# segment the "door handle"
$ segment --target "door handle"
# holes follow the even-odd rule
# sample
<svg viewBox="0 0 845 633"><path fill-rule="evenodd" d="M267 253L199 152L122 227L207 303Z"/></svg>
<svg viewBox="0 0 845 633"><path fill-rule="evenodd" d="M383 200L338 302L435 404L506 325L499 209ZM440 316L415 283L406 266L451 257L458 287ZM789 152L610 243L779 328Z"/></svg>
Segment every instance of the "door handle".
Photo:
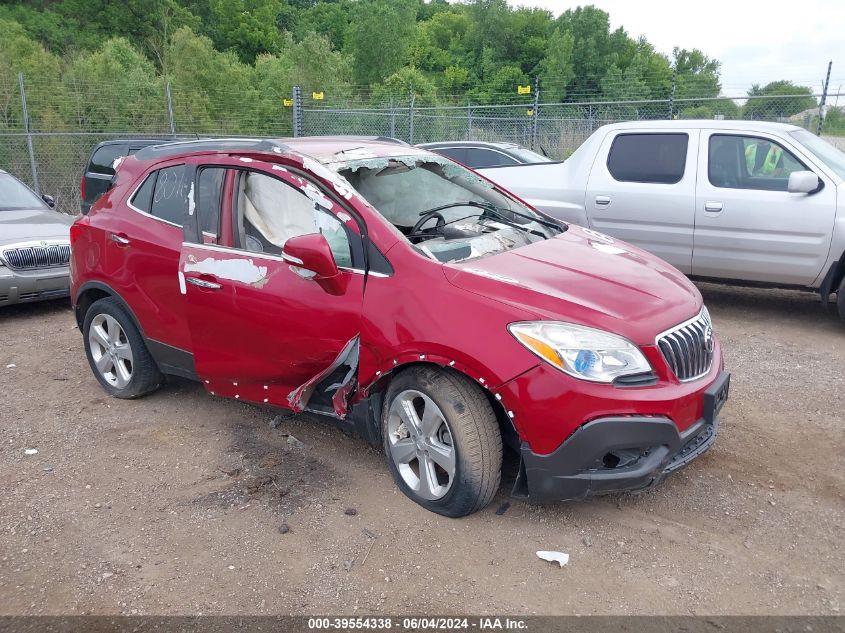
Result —
<svg viewBox="0 0 845 633"><path fill-rule="evenodd" d="M595 196L595 205L606 206L610 204L611 200L610 196L603 195Z"/></svg>
<svg viewBox="0 0 845 633"><path fill-rule="evenodd" d="M723 211L723 205L721 202L711 201L707 201L704 206L705 212L717 213Z"/></svg>
<svg viewBox="0 0 845 633"><path fill-rule="evenodd" d="M186 282L196 286L200 288L211 290L217 290L222 288L222 285L219 283L196 277L186 277Z"/></svg>
<svg viewBox="0 0 845 633"><path fill-rule="evenodd" d="M127 246L131 243L129 239L123 235L116 234L112 233L108 238L115 243L120 246Z"/></svg>

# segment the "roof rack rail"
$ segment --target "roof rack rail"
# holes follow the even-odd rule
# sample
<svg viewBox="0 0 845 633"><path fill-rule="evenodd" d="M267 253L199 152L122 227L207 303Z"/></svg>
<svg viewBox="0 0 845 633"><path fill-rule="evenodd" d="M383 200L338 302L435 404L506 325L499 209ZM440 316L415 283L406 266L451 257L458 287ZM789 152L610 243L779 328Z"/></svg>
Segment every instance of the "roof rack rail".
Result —
<svg viewBox="0 0 845 633"><path fill-rule="evenodd" d="M282 142L272 139L234 138L221 138L219 139L203 139L169 142L148 146L138 151L134 156L140 160L147 160L155 158L162 158L190 151L225 151L230 150L280 153L288 151L289 147Z"/></svg>

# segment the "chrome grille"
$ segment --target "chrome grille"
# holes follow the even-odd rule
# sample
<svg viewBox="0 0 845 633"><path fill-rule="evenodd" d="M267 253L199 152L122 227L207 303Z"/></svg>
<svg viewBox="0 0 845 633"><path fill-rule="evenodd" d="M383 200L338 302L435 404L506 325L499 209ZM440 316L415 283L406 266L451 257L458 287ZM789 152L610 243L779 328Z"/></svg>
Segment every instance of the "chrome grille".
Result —
<svg viewBox="0 0 845 633"><path fill-rule="evenodd" d="M709 315L705 308L698 316L658 336L657 344L669 366L678 379L682 381L690 381L707 374L712 366L714 339Z"/></svg>
<svg viewBox="0 0 845 633"><path fill-rule="evenodd" d="M8 267L19 270L36 269L63 266L67 266L70 258L70 244L49 244L51 245L23 246L3 250L3 260Z"/></svg>

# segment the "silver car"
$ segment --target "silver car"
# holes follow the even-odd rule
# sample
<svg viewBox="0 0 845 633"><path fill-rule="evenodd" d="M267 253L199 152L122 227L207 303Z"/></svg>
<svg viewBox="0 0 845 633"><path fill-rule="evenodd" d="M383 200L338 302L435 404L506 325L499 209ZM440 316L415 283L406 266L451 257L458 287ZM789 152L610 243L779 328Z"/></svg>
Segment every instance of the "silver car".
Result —
<svg viewBox="0 0 845 633"><path fill-rule="evenodd" d="M0 306L69 296L69 263L70 253L69 230L74 218L51 209L52 199L45 195L43 199L10 174L0 169Z"/></svg>

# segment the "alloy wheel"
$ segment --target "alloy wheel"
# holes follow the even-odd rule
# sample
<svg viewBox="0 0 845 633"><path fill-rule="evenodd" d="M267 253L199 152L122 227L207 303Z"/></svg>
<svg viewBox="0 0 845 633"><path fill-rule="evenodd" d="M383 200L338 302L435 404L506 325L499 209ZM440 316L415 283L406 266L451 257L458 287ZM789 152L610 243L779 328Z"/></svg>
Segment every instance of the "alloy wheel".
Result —
<svg viewBox="0 0 845 633"><path fill-rule="evenodd" d="M437 500L445 496L454 481L456 468L456 453L450 428L441 410L430 397L416 390L406 390L397 394L389 407L387 425L390 456L405 484L416 494L425 500Z"/></svg>
<svg viewBox="0 0 845 633"><path fill-rule="evenodd" d="M88 337L89 346L94 363L101 376L111 385L119 390L126 387L132 379L133 365L133 356L132 349L125 332L119 322L112 316L102 313L95 316L90 325Z"/></svg>

